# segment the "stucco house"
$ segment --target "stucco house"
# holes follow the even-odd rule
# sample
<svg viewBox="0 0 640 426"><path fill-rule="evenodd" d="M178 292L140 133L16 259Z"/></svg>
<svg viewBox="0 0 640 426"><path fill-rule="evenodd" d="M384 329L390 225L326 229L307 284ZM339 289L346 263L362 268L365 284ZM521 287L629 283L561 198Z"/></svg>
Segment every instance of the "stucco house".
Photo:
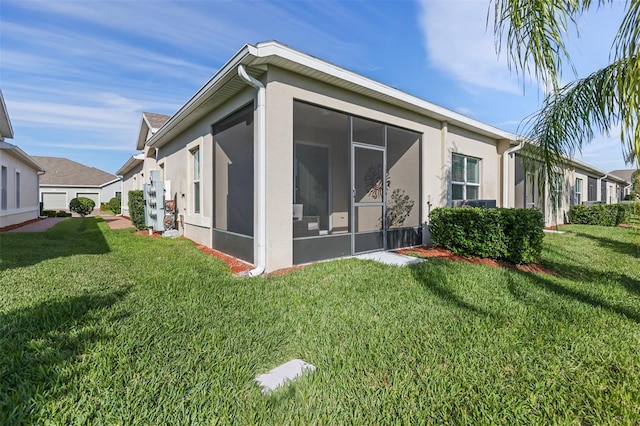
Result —
<svg viewBox="0 0 640 426"><path fill-rule="evenodd" d="M165 124L171 116L143 111L136 145L136 149L139 153L129 158L121 168L115 173L122 178L123 185L122 194L122 215L129 218L128 197L128 192L132 190L143 190L143 183L148 183L149 175L149 171L158 169L162 170L164 163L159 164L156 160L157 150L146 145L147 140Z"/></svg>
<svg viewBox="0 0 640 426"><path fill-rule="evenodd" d="M258 272L269 271L301 263L378 250L422 244L424 225L430 208L466 199L488 199L502 205L502 155L517 144L516 136L272 41L243 47L184 105L146 141L146 150L152 153L173 191L166 196L176 202L182 234L190 239L254 263ZM124 175L149 154L129 160L118 173ZM513 176L513 161L507 162Z"/></svg>
<svg viewBox="0 0 640 426"><path fill-rule="evenodd" d="M162 180L171 184L165 198L175 202L180 233L188 238L255 264L252 275L319 260L422 244L425 239L429 211L435 207L457 205L469 202L489 206L533 206L522 183L524 171L517 159L521 145L517 136L434 104L273 41L244 46L172 116L153 132L148 126L142 154L127 161L118 173L125 177L125 188L144 159L153 157ZM583 169L587 166L576 163L575 176ZM615 179L605 179L602 172L598 179L616 184Z"/></svg>
<svg viewBox="0 0 640 426"><path fill-rule="evenodd" d="M57 157L35 156L35 160L45 168L46 174L41 178L39 196L45 210L68 210L70 201L77 197L84 197L92 199L96 205L96 209L100 208L100 204L108 202L111 198L122 195L122 182L119 177L96 168L87 166L65 158Z"/></svg>
<svg viewBox="0 0 640 426"><path fill-rule="evenodd" d="M45 173L43 167L35 160L16 145L9 143L4 139L13 139L14 133L1 90L0 90L0 229L10 227L39 218L39 209L38 188L40 176Z"/></svg>
<svg viewBox="0 0 640 426"><path fill-rule="evenodd" d="M567 223L567 217L570 206L578 204L613 204L621 202L630 184L626 179L617 175L605 172L593 166L575 159L567 159L567 165L561 178L562 188L555 210L549 195L549 188L545 188L544 196L541 195L538 189L538 184L534 175L526 170L522 157L516 151L515 156L515 197L513 207L522 208L535 208L543 212L545 223L548 226Z"/></svg>

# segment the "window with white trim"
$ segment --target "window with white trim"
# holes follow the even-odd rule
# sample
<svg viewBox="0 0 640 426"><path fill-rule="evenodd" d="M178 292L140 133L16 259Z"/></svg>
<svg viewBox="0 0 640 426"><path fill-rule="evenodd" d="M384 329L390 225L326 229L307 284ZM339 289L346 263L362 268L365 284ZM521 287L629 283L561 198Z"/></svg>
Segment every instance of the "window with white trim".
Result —
<svg viewBox="0 0 640 426"><path fill-rule="evenodd" d="M16 208L20 209L21 205L21 173L17 171L16 172L15 178L16 192Z"/></svg>
<svg viewBox="0 0 640 426"><path fill-rule="evenodd" d="M452 200L472 200L480 198L480 159L465 156L458 154L452 154L452 166L451 170L452 182Z"/></svg>
<svg viewBox="0 0 640 426"><path fill-rule="evenodd" d="M577 178L575 180L575 204L579 205L582 204L582 183L583 179Z"/></svg>
<svg viewBox="0 0 640 426"><path fill-rule="evenodd" d="M0 209L5 210L8 208L7 203L7 193L8 181L7 183L8 176L7 167L3 166L1 167L0 182L1 187L0 198Z"/></svg>
<svg viewBox="0 0 640 426"><path fill-rule="evenodd" d="M201 194L200 179L201 173L200 152L200 148L196 147L190 151L191 154L192 164L191 164L193 173L192 176L192 193L193 203L192 205L193 213L198 214L201 212Z"/></svg>

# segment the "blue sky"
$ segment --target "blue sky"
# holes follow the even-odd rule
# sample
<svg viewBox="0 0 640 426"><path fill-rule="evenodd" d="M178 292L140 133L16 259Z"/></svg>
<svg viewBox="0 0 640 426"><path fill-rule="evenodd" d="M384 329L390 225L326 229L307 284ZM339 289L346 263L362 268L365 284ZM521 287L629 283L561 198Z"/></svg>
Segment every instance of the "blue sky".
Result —
<svg viewBox="0 0 640 426"><path fill-rule="evenodd" d="M126 1L1 0L0 7L0 84L15 133L14 143L31 155L61 156L113 173L134 153L142 111L172 114L185 102L244 44L274 39L299 50L502 129L515 132L521 120L538 109L543 96L535 85L509 73L505 58L496 56L492 31L485 28L489 0L359 1ZM570 48L579 76L584 76L607 63L612 40L623 12L623 3L591 12L581 20L580 38L571 37ZM599 137L577 157L606 171L625 167L618 134Z"/></svg>

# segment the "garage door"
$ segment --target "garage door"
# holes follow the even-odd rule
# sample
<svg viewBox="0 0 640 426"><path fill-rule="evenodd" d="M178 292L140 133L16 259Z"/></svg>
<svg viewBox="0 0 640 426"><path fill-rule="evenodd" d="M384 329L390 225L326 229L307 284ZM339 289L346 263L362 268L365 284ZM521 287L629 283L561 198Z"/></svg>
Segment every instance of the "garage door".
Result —
<svg viewBox="0 0 640 426"><path fill-rule="evenodd" d="M83 197L91 199L95 202L95 208L99 209L100 207L99 198L99 194L97 193L77 193L77 196L78 198Z"/></svg>
<svg viewBox="0 0 640 426"><path fill-rule="evenodd" d="M68 206L66 197L66 193L42 193L43 209L46 210L67 210Z"/></svg>

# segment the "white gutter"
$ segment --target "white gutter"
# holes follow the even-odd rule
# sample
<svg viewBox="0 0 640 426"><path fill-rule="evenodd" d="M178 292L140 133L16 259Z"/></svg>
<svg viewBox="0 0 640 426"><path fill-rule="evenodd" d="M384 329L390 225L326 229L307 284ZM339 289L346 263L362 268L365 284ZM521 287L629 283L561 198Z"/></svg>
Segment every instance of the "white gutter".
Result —
<svg viewBox="0 0 640 426"><path fill-rule="evenodd" d="M250 85L257 89L257 115L256 120L258 132L257 139L257 179L258 183L257 212L257 256L256 267L243 275L251 277L260 275L264 272L266 265L266 154L266 150L265 91L264 85L259 81L248 74L243 64L238 65L238 75Z"/></svg>
<svg viewBox="0 0 640 426"><path fill-rule="evenodd" d="M508 162L510 155L523 148L525 143L523 140L519 145L506 150L503 154L503 195L502 208L509 208L509 164Z"/></svg>

